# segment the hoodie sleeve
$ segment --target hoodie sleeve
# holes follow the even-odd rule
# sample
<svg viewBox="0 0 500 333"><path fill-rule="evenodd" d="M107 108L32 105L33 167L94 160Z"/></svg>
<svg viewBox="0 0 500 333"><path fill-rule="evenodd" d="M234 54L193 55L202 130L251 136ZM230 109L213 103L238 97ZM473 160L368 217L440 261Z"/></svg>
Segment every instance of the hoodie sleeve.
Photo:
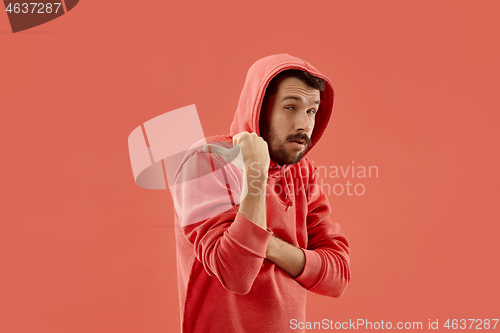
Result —
<svg viewBox="0 0 500 333"><path fill-rule="evenodd" d="M305 264L302 273L295 279L307 289L318 294L335 297L340 297L344 293L350 279L349 257L350 249L348 241L344 235L340 233L340 228L338 224L331 221L329 217L331 210L327 197L319 185L316 168L313 167L313 175L311 183L311 196L309 200L307 220L308 242L307 249L302 249L305 255Z"/></svg>
<svg viewBox="0 0 500 333"><path fill-rule="evenodd" d="M177 174L174 192L177 215L179 219L184 236L192 246L196 257L202 264L208 274L218 279L224 288L238 294L245 294L249 292L261 268L265 255L267 244L272 232L263 229L239 213L235 202L239 202L241 177L238 176L239 170L231 164L225 165L208 153L197 151L184 161Z"/></svg>

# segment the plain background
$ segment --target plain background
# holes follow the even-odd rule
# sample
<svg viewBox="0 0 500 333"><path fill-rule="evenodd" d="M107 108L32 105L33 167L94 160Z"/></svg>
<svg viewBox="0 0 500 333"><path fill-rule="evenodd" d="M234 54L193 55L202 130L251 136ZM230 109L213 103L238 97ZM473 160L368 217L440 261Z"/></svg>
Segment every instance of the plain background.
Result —
<svg viewBox="0 0 500 333"><path fill-rule="evenodd" d="M144 190L135 185L128 155L127 137L132 130L153 117L183 106L196 104L206 136L228 133L246 73L253 61L270 54L287 53L307 60L332 80L336 89L334 115L325 136L309 156L317 166L378 166L378 179L326 178L326 183L363 183L367 191L361 196L331 194L332 216L351 243L352 282L343 296L337 300L309 293L307 312L308 321L363 319L386 322L439 320L441 327L446 319L499 318L499 167L499 90L500 64L498 1L252 1L144 2L83 0L68 15L25 32L12 35L6 14L0 11L0 150L1 154L0 332L178 332L180 327L176 272L172 201L169 191Z"/></svg>

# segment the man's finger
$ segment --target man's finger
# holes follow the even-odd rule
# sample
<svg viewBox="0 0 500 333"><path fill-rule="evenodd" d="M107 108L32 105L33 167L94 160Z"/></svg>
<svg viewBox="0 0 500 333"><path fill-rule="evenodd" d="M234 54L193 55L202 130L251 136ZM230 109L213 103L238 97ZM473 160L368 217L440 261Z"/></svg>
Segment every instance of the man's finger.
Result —
<svg viewBox="0 0 500 333"><path fill-rule="evenodd" d="M233 142L234 144L238 144L240 139L241 139L241 137L245 135L250 134L249 132L245 131L238 133L237 134L233 136Z"/></svg>

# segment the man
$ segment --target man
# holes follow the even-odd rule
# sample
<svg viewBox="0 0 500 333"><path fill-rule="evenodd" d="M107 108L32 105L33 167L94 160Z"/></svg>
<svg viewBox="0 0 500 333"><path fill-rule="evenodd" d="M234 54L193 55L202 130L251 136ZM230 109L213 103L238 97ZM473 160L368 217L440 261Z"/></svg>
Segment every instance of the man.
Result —
<svg viewBox="0 0 500 333"><path fill-rule="evenodd" d="M230 135L207 138L208 145L194 149L187 154L177 173L174 198L176 205L176 239L182 332L291 332L290 321L305 322L306 290L337 298L343 294L350 278L348 241L339 231L339 225L331 222L329 217L331 210L326 196L320 188L316 170L305 156L320 139L327 126L333 107L333 87L329 80L308 63L286 54L268 56L256 62L249 70L230 131ZM243 160L240 169L229 161L239 147Z"/></svg>

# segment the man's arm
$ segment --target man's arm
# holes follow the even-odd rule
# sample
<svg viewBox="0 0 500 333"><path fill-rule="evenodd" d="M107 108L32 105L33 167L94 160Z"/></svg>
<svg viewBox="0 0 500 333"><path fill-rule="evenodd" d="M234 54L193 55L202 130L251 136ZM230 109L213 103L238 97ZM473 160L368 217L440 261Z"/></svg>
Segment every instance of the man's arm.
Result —
<svg viewBox="0 0 500 333"><path fill-rule="evenodd" d="M209 275L217 278L225 288L239 294L245 294L249 292L262 266L268 241L272 234L266 227L265 187L267 182L268 161L257 154L263 151L268 155L267 146L264 141L248 144L258 136L246 134L239 142L243 156L250 151L250 157L254 154L261 161L255 165L251 157L244 160L249 166L246 178L239 177L241 169L228 165L206 153L206 150L193 152L182 164L176 176L175 197L176 209L184 236L193 246L194 253ZM235 182L243 181L243 185L250 189L249 193L237 208L232 199L237 199L238 193L231 191L239 188Z"/></svg>
<svg viewBox="0 0 500 333"><path fill-rule="evenodd" d="M266 215L266 190L268 175L268 169L270 160L267 143L255 133L241 132L233 137L233 143L238 145L229 150L223 147L207 145L203 150L221 156L225 161L233 161L234 164L244 171L243 175L241 195L247 193L246 197L240 203L238 212L263 229L267 229ZM237 161L235 158L241 150L243 160Z"/></svg>
<svg viewBox="0 0 500 333"><path fill-rule="evenodd" d="M266 251L266 258L293 277L307 289L315 293L335 297L341 296L344 292L350 279L349 256L350 249L347 239L340 233L339 224L331 222L329 217L331 210L326 196L319 186L317 173L313 172L311 182L315 189L320 189L309 199L309 210L307 218L308 242L307 249L301 249L272 236L268 243Z"/></svg>
<svg viewBox="0 0 500 333"><path fill-rule="evenodd" d="M349 245L347 240L343 235L338 232L338 224L334 224L328 219L327 223L317 225L311 238L318 241L310 242L308 249L302 249L294 246L273 236L269 239L266 251L266 259L272 262L299 282L307 289L313 292L324 295L335 297L340 297L344 292L350 279L349 256ZM321 236L326 238L321 240Z"/></svg>
<svg viewBox="0 0 500 333"><path fill-rule="evenodd" d="M267 174L260 173L258 172L245 170L243 178L243 184L242 195L246 192L248 193L240 203L238 212L260 227L265 230L267 229L266 197Z"/></svg>

